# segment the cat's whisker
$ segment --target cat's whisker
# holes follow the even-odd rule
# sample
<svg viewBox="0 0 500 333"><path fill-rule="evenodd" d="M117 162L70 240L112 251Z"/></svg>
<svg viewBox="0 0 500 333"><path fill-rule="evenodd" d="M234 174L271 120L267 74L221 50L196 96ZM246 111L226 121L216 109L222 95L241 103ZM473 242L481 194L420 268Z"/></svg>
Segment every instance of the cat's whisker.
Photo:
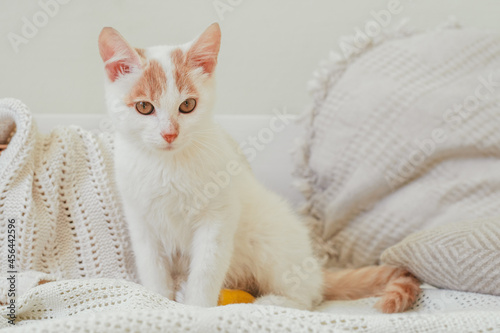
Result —
<svg viewBox="0 0 500 333"><path fill-rule="evenodd" d="M209 144L206 142L201 141L197 141L193 140L193 142L195 142L201 146L203 148L207 150L208 152L213 153L217 155L222 155L224 154L224 150L221 148L211 144ZM202 148L201 150L203 150ZM219 154L220 153L222 154Z"/></svg>
<svg viewBox="0 0 500 333"><path fill-rule="evenodd" d="M220 147L208 141L203 141L199 140L196 138L192 138L192 141L195 142L202 144L204 146L209 146L214 148L222 152L224 152L224 150Z"/></svg>

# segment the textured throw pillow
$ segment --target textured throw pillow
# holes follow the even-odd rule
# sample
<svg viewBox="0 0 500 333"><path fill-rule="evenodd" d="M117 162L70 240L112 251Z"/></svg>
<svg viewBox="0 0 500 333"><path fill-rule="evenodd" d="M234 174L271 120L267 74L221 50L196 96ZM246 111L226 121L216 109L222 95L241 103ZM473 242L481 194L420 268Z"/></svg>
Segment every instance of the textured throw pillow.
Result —
<svg viewBox="0 0 500 333"><path fill-rule="evenodd" d="M439 287L458 290L500 295L500 217L476 221L470 221L434 228L413 234L406 238L401 242L385 251L380 258L386 263L406 267L421 280Z"/></svg>
<svg viewBox="0 0 500 333"><path fill-rule="evenodd" d="M456 222L500 215L500 73L500 35L473 29L463 29L454 27L416 34L397 33L369 44L357 54L346 59L335 55L321 66L312 83L313 105L306 118L306 135L297 153L296 177L307 201L303 210L312 227L317 253L324 257L328 265L357 267L377 263L383 251L415 232Z"/></svg>

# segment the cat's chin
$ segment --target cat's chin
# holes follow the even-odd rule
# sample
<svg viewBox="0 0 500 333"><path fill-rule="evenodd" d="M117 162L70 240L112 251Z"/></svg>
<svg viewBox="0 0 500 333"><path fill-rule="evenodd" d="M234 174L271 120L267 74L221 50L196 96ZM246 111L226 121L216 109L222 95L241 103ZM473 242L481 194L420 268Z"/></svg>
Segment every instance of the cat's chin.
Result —
<svg viewBox="0 0 500 333"><path fill-rule="evenodd" d="M164 152L173 153L182 150L182 146L180 145L161 145L155 147L157 151Z"/></svg>
<svg viewBox="0 0 500 333"><path fill-rule="evenodd" d="M172 151L176 150L176 148L172 146L168 146L161 149L163 151Z"/></svg>

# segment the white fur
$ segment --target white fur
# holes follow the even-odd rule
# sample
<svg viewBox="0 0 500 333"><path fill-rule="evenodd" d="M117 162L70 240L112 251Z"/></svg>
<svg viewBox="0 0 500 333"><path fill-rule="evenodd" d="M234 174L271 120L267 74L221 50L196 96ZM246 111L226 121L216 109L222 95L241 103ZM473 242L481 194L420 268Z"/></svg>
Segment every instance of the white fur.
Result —
<svg viewBox="0 0 500 333"><path fill-rule="evenodd" d="M214 77L199 73L193 77L199 94L199 103L192 114L178 114L178 105L187 97L175 88L169 55L171 47L155 47L147 50L147 57L160 61L167 74L168 88L156 116L144 116L124 104L124 97L140 76L140 72L128 74L113 82L107 80L106 87L108 107L117 124L116 149L116 176L124 207L140 279L143 285L171 299L198 306L216 306L221 287L251 289L257 285L261 298L256 301L263 304L274 304L308 309L322 301L323 279L321 268L313 256L307 229L284 200L266 189L255 179L248 165L231 138L213 122L211 111L213 105ZM171 150L165 150L167 144L159 134L173 117L179 121L179 135L172 145ZM201 194L208 185L219 190L212 192L207 205ZM219 186L214 180L214 175L219 176ZM231 176L227 170L238 169ZM187 50L189 44L181 47Z"/></svg>

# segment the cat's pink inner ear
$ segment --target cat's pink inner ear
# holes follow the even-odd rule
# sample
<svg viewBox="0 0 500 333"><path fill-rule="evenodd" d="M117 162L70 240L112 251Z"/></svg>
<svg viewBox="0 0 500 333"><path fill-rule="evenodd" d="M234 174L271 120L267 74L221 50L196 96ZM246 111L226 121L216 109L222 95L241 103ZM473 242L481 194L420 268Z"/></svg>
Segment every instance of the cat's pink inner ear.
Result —
<svg viewBox="0 0 500 333"><path fill-rule="evenodd" d="M101 32L99 38L99 49L101 57L104 62L106 72L110 80L113 82L120 76L131 72L135 68L141 68L141 61L138 54L119 33L119 32L114 29L106 26Z"/></svg>
<svg viewBox="0 0 500 333"><path fill-rule="evenodd" d="M202 67L205 72L210 74L213 73L217 63L217 57L220 49L221 31L218 23L214 23L208 27L193 44L190 48L187 54L187 57L191 65L197 67Z"/></svg>

